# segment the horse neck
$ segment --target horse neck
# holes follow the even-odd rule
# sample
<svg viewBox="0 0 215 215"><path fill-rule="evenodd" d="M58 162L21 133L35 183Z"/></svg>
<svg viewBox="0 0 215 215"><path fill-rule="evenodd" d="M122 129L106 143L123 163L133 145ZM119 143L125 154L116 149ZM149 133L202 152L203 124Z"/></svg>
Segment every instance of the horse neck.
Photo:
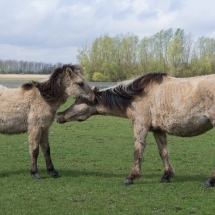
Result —
<svg viewBox="0 0 215 215"><path fill-rule="evenodd" d="M96 105L96 113L99 115L104 115L113 116L125 118L128 118L126 114L127 113L124 113L120 110L118 109L117 111L116 109L110 110L109 108L105 107L105 105L100 102L100 103Z"/></svg>
<svg viewBox="0 0 215 215"><path fill-rule="evenodd" d="M56 108L56 110L60 108L60 106L61 106L66 103L66 102L69 97L65 95L63 95L56 101L52 103L56 103L54 105Z"/></svg>

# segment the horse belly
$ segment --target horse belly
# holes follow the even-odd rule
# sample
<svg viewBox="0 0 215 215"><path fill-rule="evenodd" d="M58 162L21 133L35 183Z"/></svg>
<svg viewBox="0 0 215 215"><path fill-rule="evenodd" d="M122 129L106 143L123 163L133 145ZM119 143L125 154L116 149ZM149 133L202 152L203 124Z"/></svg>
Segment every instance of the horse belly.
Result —
<svg viewBox="0 0 215 215"><path fill-rule="evenodd" d="M204 133L213 128L213 126L210 120L207 116L203 115L194 115L196 116L185 117L187 116L182 117L184 116L176 117L177 118L172 117L171 120L168 116L166 119L163 119L163 126L162 130L164 130L168 133L172 135L184 137L188 137L200 135Z"/></svg>
<svg viewBox="0 0 215 215"><path fill-rule="evenodd" d="M7 115L0 116L0 133L5 134L18 134L27 132L27 127L28 129L27 122L27 118L25 116L21 115L15 115L15 116L7 114Z"/></svg>

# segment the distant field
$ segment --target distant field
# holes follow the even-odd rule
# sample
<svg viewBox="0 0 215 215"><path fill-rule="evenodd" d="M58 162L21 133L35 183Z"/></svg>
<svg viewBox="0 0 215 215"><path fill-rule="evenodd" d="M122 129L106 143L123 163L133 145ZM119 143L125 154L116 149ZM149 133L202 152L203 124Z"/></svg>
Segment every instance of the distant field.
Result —
<svg viewBox="0 0 215 215"><path fill-rule="evenodd" d="M0 85L3 85L9 87L17 87L24 83L25 83L32 80L39 81L41 81L46 79L51 75L41 74L0 74ZM113 86L117 84L117 82L88 82L88 83L90 87L95 86L99 87L100 88L105 88Z"/></svg>
<svg viewBox="0 0 215 215"><path fill-rule="evenodd" d="M30 80L39 79L44 79L48 77L50 75L36 74L0 74L0 79L23 79L21 80L26 79Z"/></svg>
<svg viewBox="0 0 215 215"><path fill-rule="evenodd" d="M41 81L46 79L50 76L49 75L35 74L0 74L0 85L3 85L9 87L17 87L24 83L34 80L32 81Z"/></svg>

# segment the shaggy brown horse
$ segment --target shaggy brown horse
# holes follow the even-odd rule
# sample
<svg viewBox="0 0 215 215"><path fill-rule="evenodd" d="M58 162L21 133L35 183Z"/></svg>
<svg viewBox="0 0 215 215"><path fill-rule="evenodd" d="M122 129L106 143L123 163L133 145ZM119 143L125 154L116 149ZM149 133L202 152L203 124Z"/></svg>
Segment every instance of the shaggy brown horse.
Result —
<svg viewBox="0 0 215 215"><path fill-rule="evenodd" d="M29 136L29 142L30 152L32 160L32 164L30 172L36 179L40 178L37 167L37 160L39 152L39 145L41 148L45 159L48 172L54 177L58 177L59 175L55 169L51 159L49 142L48 138L49 128L53 122L57 109L66 102L67 98L70 97L93 103L95 99L95 95L82 76L80 68L75 65L65 65L61 68L58 68L54 70L49 79L43 82L36 82L26 83L15 89L10 89L0 85L0 98L1 102L0 107L0 133L5 134L16 134L28 132Z"/></svg>
<svg viewBox="0 0 215 215"><path fill-rule="evenodd" d="M164 174L159 182L170 182L170 178L174 175L174 170L170 163L168 150L166 133L177 136L184 137L189 137L202 134L211 129L215 126L215 75L209 75L186 78L178 78L170 77L165 74L155 73L151 73L142 76L130 82L120 84L112 88L106 89L96 92L97 104L92 105L79 101L75 102L72 106L63 112L59 113L56 118L59 123L71 121L83 121L94 115L109 115L127 118L131 119L134 129L135 144L134 151L134 160L133 167L130 174L124 181L125 184L132 184L134 179L140 177L141 162L146 144L146 136L149 131L153 132L164 167ZM215 171L210 178L205 183L205 187L212 187L215 183Z"/></svg>

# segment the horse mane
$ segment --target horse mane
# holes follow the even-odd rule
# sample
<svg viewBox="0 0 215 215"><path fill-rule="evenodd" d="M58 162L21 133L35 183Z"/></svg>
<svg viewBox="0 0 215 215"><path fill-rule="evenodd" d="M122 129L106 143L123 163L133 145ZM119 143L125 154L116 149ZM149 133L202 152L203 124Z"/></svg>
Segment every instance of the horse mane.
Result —
<svg viewBox="0 0 215 215"><path fill-rule="evenodd" d="M123 82L116 86L111 88L104 89L99 91L96 88L94 91L98 101L99 101L107 108L111 110L120 110L123 112L130 106L134 98L141 93L143 93L144 89L148 86L153 83L159 83L159 84L163 81L163 77L168 75L165 73L149 73L141 76L137 78L132 81Z"/></svg>
<svg viewBox="0 0 215 215"><path fill-rule="evenodd" d="M62 75L66 72L66 68L69 68L74 71L77 75L82 76L82 72L81 68L77 65L74 65L66 64L61 67L55 68L50 77L47 81L43 82L39 82L33 81L29 83L25 83L21 85L22 89L27 90L29 90L36 86L40 92L40 93L45 100L49 102L54 102L58 100L60 98L61 94L61 90L60 83Z"/></svg>

